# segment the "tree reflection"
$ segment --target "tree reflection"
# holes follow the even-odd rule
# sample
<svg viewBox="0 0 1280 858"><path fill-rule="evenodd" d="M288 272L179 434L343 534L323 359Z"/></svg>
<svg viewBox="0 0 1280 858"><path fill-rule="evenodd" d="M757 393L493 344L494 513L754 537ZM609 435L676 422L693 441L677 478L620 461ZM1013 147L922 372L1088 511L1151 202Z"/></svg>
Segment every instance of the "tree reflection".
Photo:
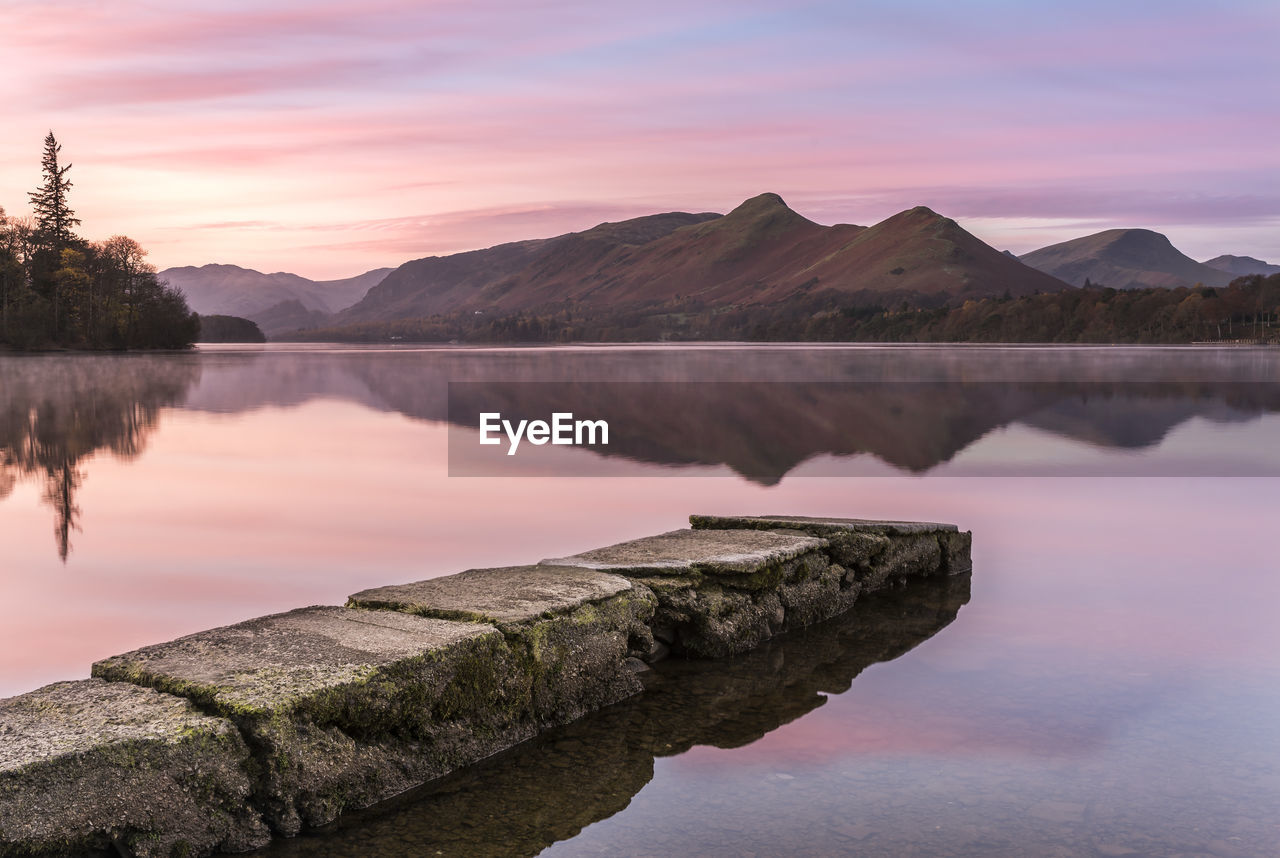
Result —
<svg viewBox="0 0 1280 858"><path fill-rule="evenodd" d="M10 495L20 481L34 479L43 481L42 499L54 509L54 536L59 557L65 562L71 550L71 535L81 530L77 493L87 476L83 465L102 449L125 461L135 458L143 450L148 436L155 430L160 409L181 403L201 372L195 356L76 356L40 357L10 356L0 360L0 498Z"/></svg>
<svg viewBox="0 0 1280 858"><path fill-rule="evenodd" d="M57 547L64 559L82 522L75 497L92 473L83 463L100 449L127 460L139 454L163 406L232 415L335 398L367 409L475 429L480 412L498 411L507 419L547 419L554 410L609 421L610 445L555 461L556 477L617 473L617 459L655 466L646 473L681 475L688 466L721 467L760 485L775 485L790 474L929 473L985 440L984 456L963 473L1069 474L1073 459L1061 466L1045 436L1100 450L1151 451L1176 429L1196 419L1226 425L1280 412L1280 358L1275 351L904 349L741 349L356 350L97 356L0 356L0 498L12 492L19 480L42 480L44 501L54 510ZM1251 452L1206 445L1196 458L1172 464L1193 473L1230 475L1252 457L1251 473L1280 473L1271 445ZM450 442L450 469L455 476L516 473L503 448ZM1139 467L1141 457L1100 457L1096 468ZM1035 430L1003 442L996 430L1013 425ZM555 450L524 446L522 456Z"/></svg>

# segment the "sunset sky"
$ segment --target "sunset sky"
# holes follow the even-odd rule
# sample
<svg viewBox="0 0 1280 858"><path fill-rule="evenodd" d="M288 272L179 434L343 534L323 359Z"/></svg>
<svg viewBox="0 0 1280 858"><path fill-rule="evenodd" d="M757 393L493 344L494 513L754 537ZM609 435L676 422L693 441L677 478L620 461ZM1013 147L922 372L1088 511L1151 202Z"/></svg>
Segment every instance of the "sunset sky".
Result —
<svg viewBox="0 0 1280 858"><path fill-rule="evenodd" d="M996 246L1019 252L1113 226L1157 228L1195 258L1238 252L1280 263L1280 5L1273 0L1228 3L1126 2L681 2L620 3L535 0L524 2L118 2L0 0L0 203L11 216L29 214L26 194L38 184L42 137L52 128L73 168L72 202L90 239L128 233L149 248L158 267L223 262L320 278L346 276L413 258L586 228L596 223L664 210L723 211L767 189L819 223L871 223L917 203L934 207Z"/></svg>

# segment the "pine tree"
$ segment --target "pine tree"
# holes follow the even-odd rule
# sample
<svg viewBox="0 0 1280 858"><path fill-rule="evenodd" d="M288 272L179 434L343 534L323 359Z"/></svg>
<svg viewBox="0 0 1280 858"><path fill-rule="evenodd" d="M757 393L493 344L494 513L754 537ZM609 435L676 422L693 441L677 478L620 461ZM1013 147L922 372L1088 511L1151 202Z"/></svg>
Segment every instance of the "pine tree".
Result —
<svg viewBox="0 0 1280 858"><path fill-rule="evenodd" d="M81 223L67 204L67 191L74 185L65 177L72 165L59 166L58 157L61 148L51 130L46 137L42 162L43 181L39 189L29 194L42 240L46 245L58 253L74 241L73 228Z"/></svg>

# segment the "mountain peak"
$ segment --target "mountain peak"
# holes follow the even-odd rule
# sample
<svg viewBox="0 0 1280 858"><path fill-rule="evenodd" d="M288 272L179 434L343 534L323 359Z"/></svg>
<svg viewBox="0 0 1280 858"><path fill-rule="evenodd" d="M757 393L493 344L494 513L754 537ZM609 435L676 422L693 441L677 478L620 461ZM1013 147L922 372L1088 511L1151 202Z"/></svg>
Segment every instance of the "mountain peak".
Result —
<svg viewBox="0 0 1280 858"><path fill-rule="evenodd" d="M917 206L891 216L872 228L881 232L894 233L903 232L956 231L960 230L958 224L953 220L944 216L925 206Z"/></svg>
<svg viewBox="0 0 1280 858"><path fill-rule="evenodd" d="M1121 289L1152 287L1173 288L1201 283L1217 286L1229 283L1230 275L1196 262L1183 254L1161 233L1142 228L1117 228L1103 231L1036 250L1021 257L1024 263L1078 286L1086 282Z"/></svg>
<svg viewBox="0 0 1280 858"><path fill-rule="evenodd" d="M1164 234L1145 228L1120 228L1106 231L1098 235L1109 235L1113 241L1119 241L1128 242L1133 244L1146 243L1163 245L1172 243Z"/></svg>
<svg viewBox="0 0 1280 858"><path fill-rule="evenodd" d="M731 213L746 210L756 211L780 208L790 210L781 196L771 192L764 192L746 200L734 209Z"/></svg>
<svg viewBox="0 0 1280 858"><path fill-rule="evenodd" d="M720 229L732 229L745 227L751 229L787 229L804 226L817 226L790 208L779 194L766 192L745 200L722 218L707 225Z"/></svg>
<svg viewBox="0 0 1280 858"><path fill-rule="evenodd" d="M1273 274L1280 273L1280 265L1271 264L1253 257L1227 254L1218 256L1204 262L1207 266L1236 275L1252 275L1256 274L1266 276Z"/></svg>
<svg viewBox="0 0 1280 858"><path fill-rule="evenodd" d="M927 206L919 205L904 212L904 214L921 218L939 218L943 217Z"/></svg>

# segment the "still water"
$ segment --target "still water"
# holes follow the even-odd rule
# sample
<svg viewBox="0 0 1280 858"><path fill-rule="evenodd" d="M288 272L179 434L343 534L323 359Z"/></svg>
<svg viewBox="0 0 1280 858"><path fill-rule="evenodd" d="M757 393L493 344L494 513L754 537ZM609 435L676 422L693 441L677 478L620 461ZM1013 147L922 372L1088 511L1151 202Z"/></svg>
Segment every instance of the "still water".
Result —
<svg viewBox="0 0 1280 858"><path fill-rule="evenodd" d="M862 601L852 614L727 663L665 663L647 677L647 693L321 833L268 848L285 855L1027 855L1280 856L1280 527L1280 351L1260 349L637 347L541 349L354 349L305 347L208 348L177 356L0 356L0 696L87 674L90 661L146 644L302 604L337 603L364 587L563 555L681 526L689 513L776 513L953 521L974 533L973 577L909 588ZM499 463L478 447L475 417L449 394L452 381L514 415L546 417L547 397L608 420L617 434L607 450L544 447Z"/></svg>

